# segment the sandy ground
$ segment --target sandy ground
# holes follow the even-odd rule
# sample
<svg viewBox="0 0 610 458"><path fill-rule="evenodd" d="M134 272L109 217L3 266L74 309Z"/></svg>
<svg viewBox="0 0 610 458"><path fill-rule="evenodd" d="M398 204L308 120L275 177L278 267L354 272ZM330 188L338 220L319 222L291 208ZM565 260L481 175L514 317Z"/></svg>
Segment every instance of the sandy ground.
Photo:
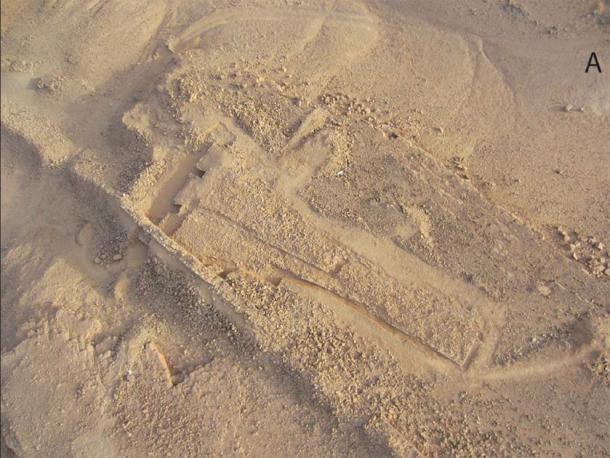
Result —
<svg viewBox="0 0 610 458"><path fill-rule="evenodd" d="M602 1L518 0L411 1L7 0L2 2L2 457L237 456L610 456L610 214L610 4ZM596 52L603 71L584 72L590 53Z"/></svg>

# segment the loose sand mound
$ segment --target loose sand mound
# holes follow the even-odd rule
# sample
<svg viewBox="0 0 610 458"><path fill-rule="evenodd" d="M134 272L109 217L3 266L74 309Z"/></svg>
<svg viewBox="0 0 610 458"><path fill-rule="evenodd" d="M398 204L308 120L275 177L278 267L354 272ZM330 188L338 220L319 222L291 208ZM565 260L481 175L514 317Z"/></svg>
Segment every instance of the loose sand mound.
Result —
<svg viewBox="0 0 610 458"><path fill-rule="evenodd" d="M610 63L606 3L553 4L536 1L408 2L151 1L3 2L2 15L2 456L278 456L440 456L608 455L610 312L609 142L610 82L607 71L583 73L590 53L596 50L601 64Z"/></svg>

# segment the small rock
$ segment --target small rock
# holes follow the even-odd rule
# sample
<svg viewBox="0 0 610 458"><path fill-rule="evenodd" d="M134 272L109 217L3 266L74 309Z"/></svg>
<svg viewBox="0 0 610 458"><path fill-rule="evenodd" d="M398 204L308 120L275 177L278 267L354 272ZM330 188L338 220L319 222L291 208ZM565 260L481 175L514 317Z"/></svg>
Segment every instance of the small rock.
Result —
<svg viewBox="0 0 610 458"><path fill-rule="evenodd" d="M101 259L99 257L95 257L94 259L94 263L96 264L100 264L101 263Z"/></svg>
<svg viewBox="0 0 610 458"><path fill-rule="evenodd" d="M596 274L600 274L603 272L605 272L605 268L604 265L600 264L599 265L595 265L592 269L592 272Z"/></svg>
<svg viewBox="0 0 610 458"><path fill-rule="evenodd" d="M113 261L120 261L122 259L122 255L120 254L115 254L113 257Z"/></svg>
<svg viewBox="0 0 610 458"><path fill-rule="evenodd" d="M572 104L568 104L564 106L564 110L565 112L569 112L573 111L574 107Z"/></svg>
<svg viewBox="0 0 610 458"><path fill-rule="evenodd" d="M550 288L544 285L539 285L538 288L537 288L540 294L545 297L549 297L551 293L551 292Z"/></svg>

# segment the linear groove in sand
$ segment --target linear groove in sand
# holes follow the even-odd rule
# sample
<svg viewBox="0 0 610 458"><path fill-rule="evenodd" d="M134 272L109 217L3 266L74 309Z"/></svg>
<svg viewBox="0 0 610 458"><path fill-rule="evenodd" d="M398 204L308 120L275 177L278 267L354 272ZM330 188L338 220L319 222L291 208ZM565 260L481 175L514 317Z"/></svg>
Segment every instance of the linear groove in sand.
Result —
<svg viewBox="0 0 610 458"><path fill-rule="evenodd" d="M355 318L349 316L353 311L368 323L372 329L377 329L382 332L374 332L383 340L390 338L397 338L400 342L408 344L408 350L422 362L444 372L452 372L456 370L461 370L461 366L450 358L402 330L370 312L367 306L341 296L315 283L295 276L289 272L279 272L280 276L280 284L296 284L308 296L326 303L331 303L336 313L342 318L354 324Z"/></svg>

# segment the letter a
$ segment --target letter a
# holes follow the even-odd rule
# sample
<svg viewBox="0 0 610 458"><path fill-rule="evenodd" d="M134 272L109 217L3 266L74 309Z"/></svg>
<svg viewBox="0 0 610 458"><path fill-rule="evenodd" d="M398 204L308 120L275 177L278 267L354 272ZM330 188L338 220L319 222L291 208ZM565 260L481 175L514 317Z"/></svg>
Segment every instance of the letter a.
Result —
<svg viewBox="0 0 610 458"><path fill-rule="evenodd" d="M586 73L590 72L589 71L590 67L596 67L599 73L602 73L602 71L595 52L591 53L585 72Z"/></svg>

